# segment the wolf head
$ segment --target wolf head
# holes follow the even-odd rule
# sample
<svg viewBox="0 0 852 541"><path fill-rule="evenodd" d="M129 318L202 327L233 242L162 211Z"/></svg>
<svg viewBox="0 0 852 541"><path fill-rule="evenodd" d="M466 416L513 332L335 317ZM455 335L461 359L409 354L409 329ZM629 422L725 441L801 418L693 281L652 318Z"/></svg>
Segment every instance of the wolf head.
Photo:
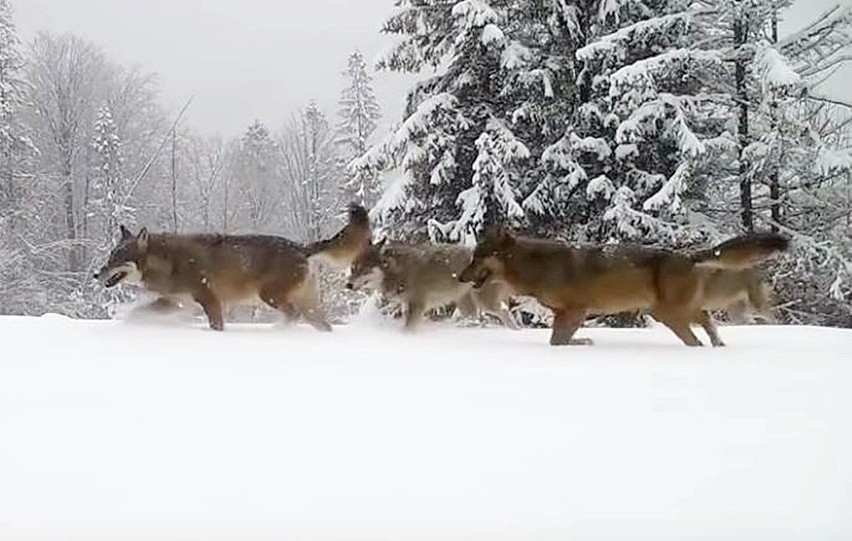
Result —
<svg viewBox="0 0 852 541"><path fill-rule="evenodd" d="M386 238L378 243L368 245L351 264L350 269L350 274L346 285L347 289L378 289L384 279L385 274L390 264L387 258L382 254L382 250L386 242Z"/></svg>
<svg viewBox="0 0 852 541"><path fill-rule="evenodd" d="M510 233L502 228L497 228L487 232L479 242L474 250L472 261L462 272L459 277L460 282L472 282L475 288L480 288L492 276L501 277L503 272L503 262L508 252L514 244L515 239Z"/></svg>
<svg viewBox="0 0 852 541"><path fill-rule="evenodd" d="M109 289L123 282L132 283L140 283L142 279L142 263L147 253L149 236L146 228L141 229L138 235L132 234L123 224L120 228L121 232L121 237L118 244L109 255L108 261L94 277Z"/></svg>

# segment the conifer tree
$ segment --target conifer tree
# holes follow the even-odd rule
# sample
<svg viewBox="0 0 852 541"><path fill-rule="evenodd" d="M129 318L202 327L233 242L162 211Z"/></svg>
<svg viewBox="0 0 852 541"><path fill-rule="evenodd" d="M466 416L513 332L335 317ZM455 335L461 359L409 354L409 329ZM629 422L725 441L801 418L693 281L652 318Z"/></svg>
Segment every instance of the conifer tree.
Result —
<svg viewBox="0 0 852 541"><path fill-rule="evenodd" d="M12 9L8 0L0 0L0 161L0 210L8 220L7 226L14 228L17 214L21 212L24 189L23 183L28 174L28 161L35 154L36 150L26 131L20 117L22 109L28 104L27 91L30 85L25 79L24 69L24 59L20 49L20 42L12 17Z"/></svg>
<svg viewBox="0 0 852 541"><path fill-rule="evenodd" d="M354 155L359 156L367 150L367 141L374 131L380 115L380 109L371 84L372 78L367 72L367 66L362 53L356 51L350 54L348 68L344 75L348 82L348 86L341 93L339 114L340 118L339 130L341 135L341 142L345 144Z"/></svg>

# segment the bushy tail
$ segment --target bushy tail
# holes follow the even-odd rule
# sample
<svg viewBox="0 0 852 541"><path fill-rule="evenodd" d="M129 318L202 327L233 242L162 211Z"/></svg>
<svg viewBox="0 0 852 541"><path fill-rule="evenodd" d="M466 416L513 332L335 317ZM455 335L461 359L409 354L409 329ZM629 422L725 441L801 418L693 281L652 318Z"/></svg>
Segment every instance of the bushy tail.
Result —
<svg viewBox="0 0 852 541"><path fill-rule="evenodd" d="M696 253L691 257L697 267L731 270L742 270L749 269L772 256L786 250L789 245L789 239L777 233L766 232L764 233L751 233L733 238L718 245L713 248Z"/></svg>
<svg viewBox="0 0 852 541"><path fill-rule="evenodd" d="M315 242L306 246L307 256L311 259L317 259L335 266L348 266L361 252L369 244L371 237L371 231L368 213L364 207L355 203L351 203L348 208L348 222L346 226L331 238Z"/></svg>

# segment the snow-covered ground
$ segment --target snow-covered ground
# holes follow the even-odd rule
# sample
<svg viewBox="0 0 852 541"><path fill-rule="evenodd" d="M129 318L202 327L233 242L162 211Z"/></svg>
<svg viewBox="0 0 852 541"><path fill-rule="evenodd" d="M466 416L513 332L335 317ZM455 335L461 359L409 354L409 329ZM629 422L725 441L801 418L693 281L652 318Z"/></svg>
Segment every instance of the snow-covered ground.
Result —
<svg viewBox="0 0 852 541"><path fill-rule="evenodd" d="M316 540L696 540L852 540L852 331L815 328L767 327L721 328L727 349L687 349L665 329L580 331L598 342L593 347L553 348L547 345L548 331L461 328L435 324L414 337L366 322L337 328L328 336L302 326L231 325L223 334L185 323L168 325L73 321L56 315L39 318L0 317L0 537L3 541Z"/></svg>

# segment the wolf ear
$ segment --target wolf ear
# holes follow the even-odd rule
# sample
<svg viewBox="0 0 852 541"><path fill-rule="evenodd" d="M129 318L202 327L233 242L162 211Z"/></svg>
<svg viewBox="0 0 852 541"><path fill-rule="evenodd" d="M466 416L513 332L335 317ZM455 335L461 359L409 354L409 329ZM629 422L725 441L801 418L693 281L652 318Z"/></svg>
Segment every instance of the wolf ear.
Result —
<svg viewBox="0 0 852 541"><path fill-rule="evenodd" d="M142 250L146 250L148 245L149 237L148 229L143 227L140 231L136 238L138 246Z"/></svg>
<svg viewBox="0 0 852 541"><path fill-rule="evenodd" d="M131 238L134 237L134 236L130 230L123 225L120 225L120 229L121 239L123 241Z"/></svg>

